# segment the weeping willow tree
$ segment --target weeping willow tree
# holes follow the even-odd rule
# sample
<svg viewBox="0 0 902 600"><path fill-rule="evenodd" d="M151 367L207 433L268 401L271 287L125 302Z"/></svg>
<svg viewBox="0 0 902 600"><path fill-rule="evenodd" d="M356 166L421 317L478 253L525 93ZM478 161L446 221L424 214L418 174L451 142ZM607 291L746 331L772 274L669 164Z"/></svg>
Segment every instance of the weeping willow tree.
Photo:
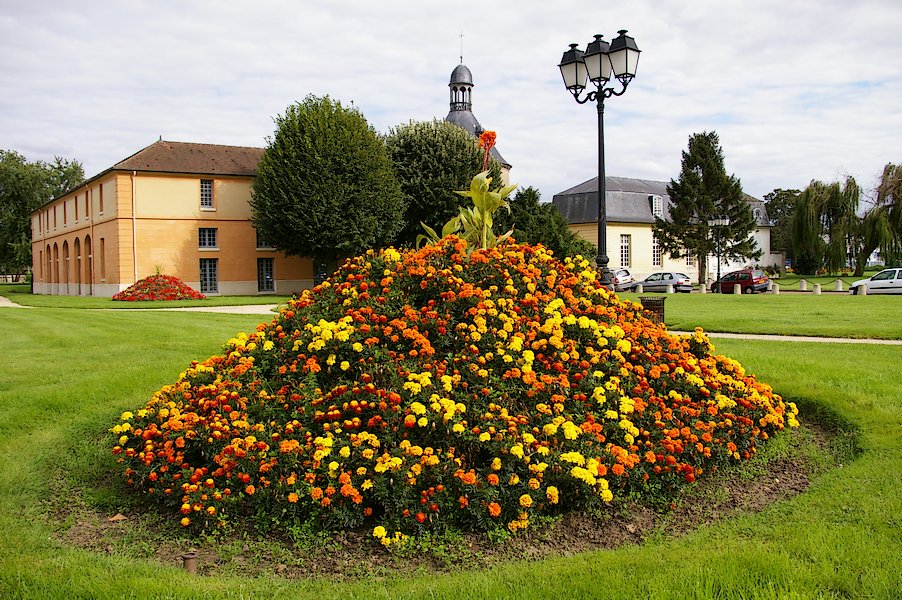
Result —
<svg viewBox="0 0 902 600"><path fill-rule="evenodd" d="M880 183L877 188L876 204L865 213L861 225L861 243L856 262L855 275L862 274L868 258L875 249L879 248L886 265L902 264L902 166L890 163L885 166Z"/></svg>
<svg viewBox="0 0 902 600"><path fill-rule="evenodd" d="M834 182L829 184L814 180L802 193L797 200L792 222L793 249L796 260L796 270L804 274L813 274L821 268L831 272L837 272L850 266L857 257L862 232L861 219L857 214L861 192L860 188L852 177L847 177L844 183Z"/></svg>

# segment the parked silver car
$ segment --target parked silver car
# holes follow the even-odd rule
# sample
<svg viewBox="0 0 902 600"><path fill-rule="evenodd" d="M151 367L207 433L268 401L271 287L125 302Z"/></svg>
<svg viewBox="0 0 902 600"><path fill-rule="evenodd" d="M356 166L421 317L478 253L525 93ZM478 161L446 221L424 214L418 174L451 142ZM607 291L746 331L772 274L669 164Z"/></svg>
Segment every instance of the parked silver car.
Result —
<svg viewBox="0 0 902 600"><path fill-rule="evenodd" d="M614 290L618 292L628 290L634 281L634 279L629 269L625 268L620 268L616 269L612 269L611 272Z"/></svg>
<svg viewBox="0 0 902 600"><path fill-rule="evenodd" d="M643 292L666 292L667 286L672 285L675 292L682 292L689 293L692 289L692 283L690 278L686 275L682 273L666 272L657 272L651 274L643 280L634 282L629 288L634 292L639 284L643 286Z"/></svg>
<svg viewBox="0 0 902 600"><path fill-rule="evenodd" d="M867 290L867 294L902 294L902 269L898 268L889 268L881 271L869 278L856 281L850 285L849 293L855 295L860 293L862 287L866 286Z"/></svg>

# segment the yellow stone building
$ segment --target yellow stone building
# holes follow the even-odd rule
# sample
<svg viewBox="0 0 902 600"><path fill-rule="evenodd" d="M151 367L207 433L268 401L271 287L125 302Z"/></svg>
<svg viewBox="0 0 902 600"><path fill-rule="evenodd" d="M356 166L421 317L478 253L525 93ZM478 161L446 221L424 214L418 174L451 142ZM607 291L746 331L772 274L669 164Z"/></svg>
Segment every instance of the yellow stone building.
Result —
<svg viewBox="0 0 902 600"><path fill-rule="evenodd" d="M284 255L259 238L251 222L251 185L263 148L158 141L118 163L60 197L50 201L32 214L32 237L34 293L109 297L157 271L177 277L205 295L287 294L313 286L312 261Z"/></svg>

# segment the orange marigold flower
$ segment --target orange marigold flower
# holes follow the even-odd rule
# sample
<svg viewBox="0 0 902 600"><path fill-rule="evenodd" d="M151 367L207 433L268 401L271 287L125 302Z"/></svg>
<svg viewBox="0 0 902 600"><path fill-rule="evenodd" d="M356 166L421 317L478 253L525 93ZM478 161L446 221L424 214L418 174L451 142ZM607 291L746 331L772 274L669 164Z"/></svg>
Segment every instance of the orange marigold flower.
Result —
<svg viewBox="0 0 902 600"><path fill-rule="evenodd" d="M297 503L299 499L298 495L297 494L293 492L289 494L287 499L289 503Z"/></svg>
<svg viewBox="0 0 902 600"><path fill-rule="evenodd" d="M253 495L255 492L255 487L252 485L247 485L244 491L248 495Z"/></svg>
<svg viewBox="0 0 902 600"><path fill-rule="evenodd" d="M311 498L316 501L316 500L320 500L323 496L323 490L319 487L314 487L311 491Z"/></svg>
<svg viewBox="0 0 902 600"><path fill-rule="evenodd" d="M625 471L623 465L622 465L618 463L611 467L611 471L613 474L618 476L623 475L624 471Z"/></svg>
<svg viewBox="0 0 902 600"><path fill-rule="evenodd" d="M496 474L492 473L487 476L487 481L491 486L495 486L499 484L499 478Z"/></svg>
<svg viewBox="0 0 902 600"><path fill-rule="evenodd" d="M185 527L189 526L191 522L190 518L186 517L183 517L180 522L183 527Z"/></svg>
<svg viewBox="0 0 902 600"><path fill-rule="evenodd" d="M465 509L469 506L469 502L468 498L464 496L460 496L458 499L459 504L461 509Z"/></svg>
<svg viewBox="0 0 902 600"><path fill-rule="evenodd" d="M488 512L491 517L495 518L499 516L501 512L501 507L497 502L493 502L488 504Z"/></svg>

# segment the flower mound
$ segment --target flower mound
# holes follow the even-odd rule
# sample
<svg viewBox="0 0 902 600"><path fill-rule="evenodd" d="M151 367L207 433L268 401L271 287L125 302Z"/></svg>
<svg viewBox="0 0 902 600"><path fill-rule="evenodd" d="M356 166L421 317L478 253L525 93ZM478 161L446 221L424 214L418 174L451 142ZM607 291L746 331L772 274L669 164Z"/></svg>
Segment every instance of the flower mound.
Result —
<svg viewBox="0 0 902 600"><path fill-rule="evenodd" d="M119 437L113 451L124 465L128 482L174 512L183 525L209 530L239 516L252 515L262 524L314 523L329 530L368 525L379 542L390 547L425 529L524 529L533 516L599 505L626 494L667 495L705 472L752 456L761 440L796 421L797 409L747 373L738 362L716 354L702 330L677 338L644 316L640 305L619 299L600 286L586 260L560 262L542 248L510 243L469 254L460 238L451 237L417 251L403 253L390 249L348 261L330 280L292 302L274 321L228 341L223 355L196 362L134 414L127 412L113 430Z"/></svg>
<svg viewBox="0 0 902 600"><path fill-rule="evenodd" d="M177 277L165 275L154 275L143 279L113 296L111 300L120 301L143 301L205 299L204 295L188 286Z"/></svg>

